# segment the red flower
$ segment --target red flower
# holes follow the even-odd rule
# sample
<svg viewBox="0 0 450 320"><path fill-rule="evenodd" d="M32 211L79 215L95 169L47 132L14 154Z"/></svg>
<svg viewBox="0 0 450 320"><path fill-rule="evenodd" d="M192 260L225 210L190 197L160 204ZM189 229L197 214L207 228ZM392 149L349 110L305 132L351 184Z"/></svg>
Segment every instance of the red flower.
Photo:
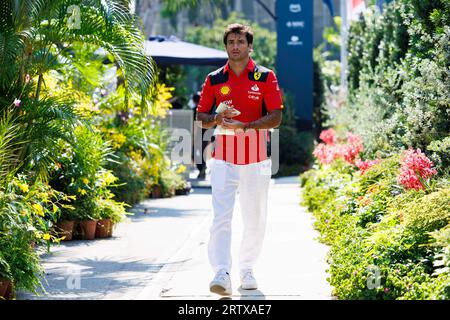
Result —
<svg viewBox="0 0 450 320"><path fill-rule="evenodd" d="M402 185L403 185L405 189L412 189L419 190L425 188L423 181L428 179L434 175L438 172L436 170L431 168L433 164L420 149L415 150L410 148L404 154L401 160L401 164L400 173L397 177L397 182Z"/></svg>
<svg viewBox="0 0 450 320"><path fill-rule="evenodd" d="M363 161L359 159L357 159L355 164L360 170L362 175L371 167L379 163L380 163L381 159Z"/></svg>
<svg viewBox="0 0 450 320"><path fill-rule="evenodd" d="M322 164L329 164L335 160L335 159L342 158L349 163L353 164L355 159L363 149L361 138L349 132L347 134L348 144L336 144L337 139L335 133L333 129L329 129L324 131L320 134L320 139L326 143L320 143L316 148L313 153L315 157L319 159Z"/></svg>
<svg viewBox="0 0 450 320"><path fill-rule="evenodd" d="M319 136L321 140L325 142L326 144L333 145L336 143L336 136L335 131L331 128L321 132L320 136Z"/></svg>

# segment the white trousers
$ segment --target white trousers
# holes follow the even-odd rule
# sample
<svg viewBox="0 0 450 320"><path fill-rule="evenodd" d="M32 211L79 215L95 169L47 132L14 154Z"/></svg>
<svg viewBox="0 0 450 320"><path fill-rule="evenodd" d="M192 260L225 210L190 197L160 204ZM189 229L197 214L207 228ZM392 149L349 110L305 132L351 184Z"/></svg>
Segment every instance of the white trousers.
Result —
<svg viewBox="0 0 450 320"><path fill-rule="evenodd" d="M253 268L261 250L265 232L267 211L267 199L271 173L271 158L257 163L245 165L237 165L221 160L211 159L210 163L212 195L212 203L214 215L213 221L210 231L210 240L208 246L209 261L215 273L222 268L230 271L232 265L231 250L232 219L236 193L239 192L240 205L243 222L243 235L240 249L239 262L240 270Z"/></svg>

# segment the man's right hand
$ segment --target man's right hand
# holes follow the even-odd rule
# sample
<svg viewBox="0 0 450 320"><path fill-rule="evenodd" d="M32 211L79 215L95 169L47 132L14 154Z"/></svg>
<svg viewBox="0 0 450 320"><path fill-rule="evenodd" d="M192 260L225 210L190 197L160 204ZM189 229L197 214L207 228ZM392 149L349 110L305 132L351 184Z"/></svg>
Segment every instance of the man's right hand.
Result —
<svg viewBox="0 0 450 320"><path fill-rule="evenodd" d="M218 114L217 115L215 119L217 125L222 125L223 123L223 119L225 118L230 119L238 115L236 113L237 110L234 108L229 108L224 111Z"/></svg>

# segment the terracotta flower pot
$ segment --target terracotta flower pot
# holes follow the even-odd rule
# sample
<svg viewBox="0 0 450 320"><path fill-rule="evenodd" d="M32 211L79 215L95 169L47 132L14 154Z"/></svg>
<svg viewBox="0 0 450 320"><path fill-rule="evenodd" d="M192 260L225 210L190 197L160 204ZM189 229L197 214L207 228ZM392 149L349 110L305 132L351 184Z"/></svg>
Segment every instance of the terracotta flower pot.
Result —
<svg viewBox="0 0 450 320"><path fill-rule="evenodd" d="M112 237L113 232L113 228L114 224L111 220L109 231L108 229L108 237Z"/></svg>
<svg viewBox="0 0 450 320"><path fill-rule="evenodd" d="M111 220L109 219L102 219L97 222L95 237L98 238L107 238L110 232L111 226Z"/></svg>
<svg viewBox="0 0 450 320"><path fill-rule="evenodd" d="M162 191L160 186L159 185L155 185L152 190L152 198L161 198L162 196Z"/></svg>
<svg viewBox="0 0 450 320"><path fill-rule="evenodd" d="M9 299L11 294L12 285L11 280L2 278L0 280L0 300L5 299Z"/></svg>
<svg viewBox="0 0 450 320"><path fill-rule="evenodd" d="M81 220L80 223L82 234L82 240L91 240L95 239L96 228L97 222L96 220Z"/></svg>
<svg viewBox="0 0 450 320"><path fill-rule="evenodd" d="M68 241L72 240L74 227L75 222L73 221L63 220L65 221L61 221L57 224L58 232L60 237L66 237L61 241Z"/></svg>
<svg viewBox="0 0 450 320"><path fill-rule="evenodd" d="M10 280L5 294L5 298L9 300L13 299L13 282L11 281Z"/></svg>

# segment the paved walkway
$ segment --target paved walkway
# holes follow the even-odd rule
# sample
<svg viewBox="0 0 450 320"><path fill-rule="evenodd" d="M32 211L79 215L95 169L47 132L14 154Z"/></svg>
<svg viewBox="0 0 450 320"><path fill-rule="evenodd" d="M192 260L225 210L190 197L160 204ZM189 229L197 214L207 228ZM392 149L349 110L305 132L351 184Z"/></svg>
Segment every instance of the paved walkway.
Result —
<svg viewBox="0 0 450 320"><path fill-rule="evenodd" d="M27 293L18 293L17 299L206 299L218 299L222 297L209 293L208 284L213 276L208 264L206 248L212 216L211 205L211 190L207 188L195 188L190 195L163 199L149 199L132 209L136 213L127 222L119 224L112 238L103 240L62 242L60 246L52 249L53 253L44 255L43 259L46 272L46 293L39 296ZM255 274L259 283L259 290L249 291L239 289L237 268L232 270L233 292L232 299L331 299L331 289L327 281L325 257L328 248L314 239L319 235L312 227L312 216L299 206L300 190L297 176L272 180L269 196L269 212L266 237L261 257L255 269ZM233 256L236 262L241 232L241 218L237 200L233 223Z"/></svg>

